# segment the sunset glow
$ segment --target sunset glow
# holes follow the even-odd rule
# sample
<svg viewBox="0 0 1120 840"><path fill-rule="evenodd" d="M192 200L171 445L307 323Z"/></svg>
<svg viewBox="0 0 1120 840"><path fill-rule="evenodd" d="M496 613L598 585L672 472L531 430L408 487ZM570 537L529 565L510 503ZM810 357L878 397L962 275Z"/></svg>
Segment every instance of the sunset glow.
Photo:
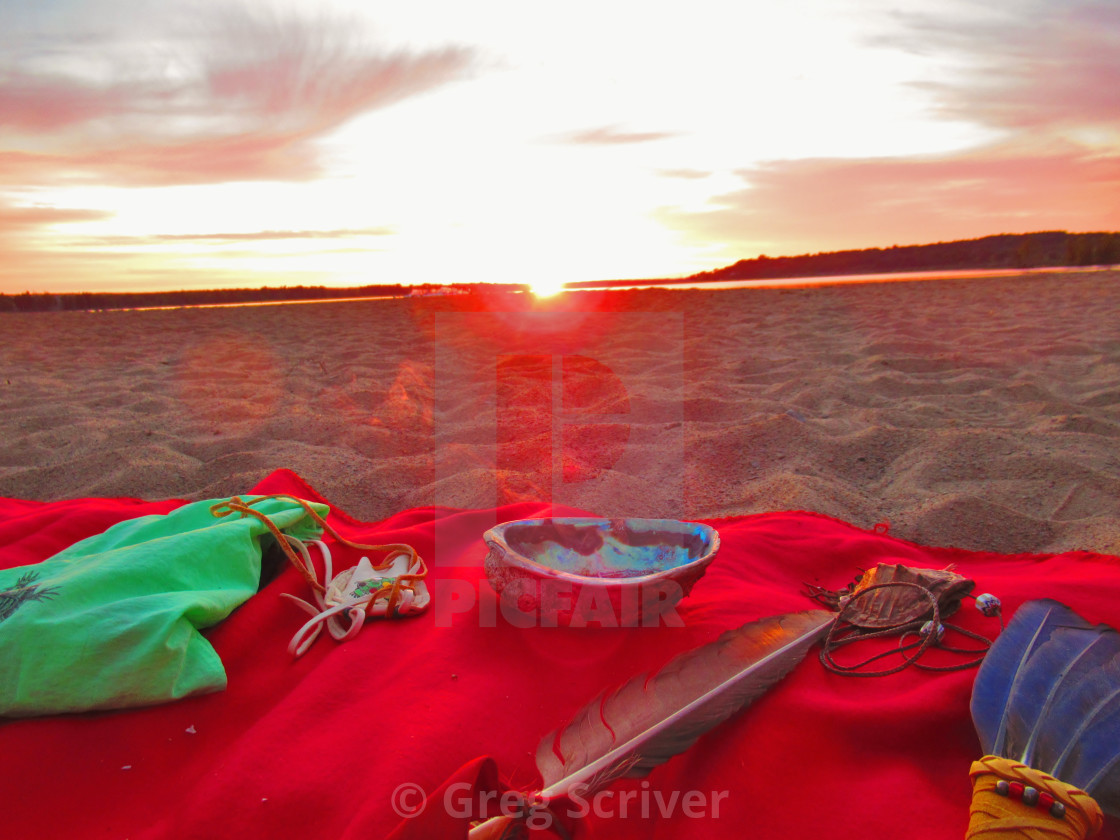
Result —
<svg viewBox="0 0 1120 840"><path fill-rule="evenodd" d="M997 12L988 4L958 0L927 12L900 12L884 0L730 5L718 0L661 8L644 3L580 0L550 9L509 0L465 4L442 0L371 6L354 0L230 4L216 0L56 0L0 6L0 293L482 281L518 282L547 270L540 289L572 281L682 276L746 258L968 238L1003 232L1120 229L1120 7L1091 0L1031 0Z"/></svg>
<svg viewBox="0 0 1120 840"><path fill-rule="evenodd" d="M533 295L539 298L544 298L551 297L565 290L563 281L552 279L543 279L530 283L530 289Z"/></svg>

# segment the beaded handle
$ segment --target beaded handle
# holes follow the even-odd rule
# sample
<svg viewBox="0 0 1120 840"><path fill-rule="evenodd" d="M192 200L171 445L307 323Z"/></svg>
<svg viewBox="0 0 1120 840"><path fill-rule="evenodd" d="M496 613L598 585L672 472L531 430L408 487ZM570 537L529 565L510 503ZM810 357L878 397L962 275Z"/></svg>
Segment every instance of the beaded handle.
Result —
<svg viewBox="0 0 1120 840"><path fill-rule="evenodd" d="M967 840L1085 840L1098 832L1103 824L1103 815L1096 801L1086 793L1047 774L1010 759L989 755L973 763L969 774L974 785Z"/></svg>

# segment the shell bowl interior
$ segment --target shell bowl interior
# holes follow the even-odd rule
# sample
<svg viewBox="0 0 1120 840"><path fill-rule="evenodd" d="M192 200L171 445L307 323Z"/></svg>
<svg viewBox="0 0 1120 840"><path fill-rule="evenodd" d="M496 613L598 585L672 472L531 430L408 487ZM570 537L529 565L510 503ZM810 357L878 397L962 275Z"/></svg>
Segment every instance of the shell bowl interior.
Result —
<svg viewBox="0 0 1120 840"><path fill-rule="evenodd" d="M503 543L508 552L507 561L521 561L518 565L541 566L541 572L599 580L636 578L661 575L700 561L710 561L719 545L718 533L709 526L703 524L661 519L552 518L507 522L487 532L487 542L493 546Z"/></svg>

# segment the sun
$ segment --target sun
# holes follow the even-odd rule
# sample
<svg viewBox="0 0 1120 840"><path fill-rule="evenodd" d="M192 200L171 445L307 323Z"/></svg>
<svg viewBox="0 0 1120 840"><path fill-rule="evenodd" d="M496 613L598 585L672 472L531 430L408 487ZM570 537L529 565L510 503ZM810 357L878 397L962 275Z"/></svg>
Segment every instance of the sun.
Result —
<svg viewBox="0 0 1120 840"><path fill-rule="evenodd" d="M560 293L564 290L565 286L564 281L554 278L542 278L530 282L530 290L535 297L542 298L550 297Z"/></svg>

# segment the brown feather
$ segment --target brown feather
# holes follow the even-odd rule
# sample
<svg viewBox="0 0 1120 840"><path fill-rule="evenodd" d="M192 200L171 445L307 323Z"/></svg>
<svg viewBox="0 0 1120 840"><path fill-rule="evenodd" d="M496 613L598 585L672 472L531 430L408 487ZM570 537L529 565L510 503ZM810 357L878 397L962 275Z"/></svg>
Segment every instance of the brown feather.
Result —
<svg viewBox="0 0 1120 840"><path fill-rule="evenodd" d="M598 697L575 716L567 726L546 736L537 751L537 763L544 782L543 798L552 800L582 785L581 794L590 794L622 776L639 777L694 744L699 737L750 703L795 667L813 644L823 636L836 615L827 611L815 610L758 620L723 634L713 642L677 656L653 676L637 676L613 692Z"/></svg>

